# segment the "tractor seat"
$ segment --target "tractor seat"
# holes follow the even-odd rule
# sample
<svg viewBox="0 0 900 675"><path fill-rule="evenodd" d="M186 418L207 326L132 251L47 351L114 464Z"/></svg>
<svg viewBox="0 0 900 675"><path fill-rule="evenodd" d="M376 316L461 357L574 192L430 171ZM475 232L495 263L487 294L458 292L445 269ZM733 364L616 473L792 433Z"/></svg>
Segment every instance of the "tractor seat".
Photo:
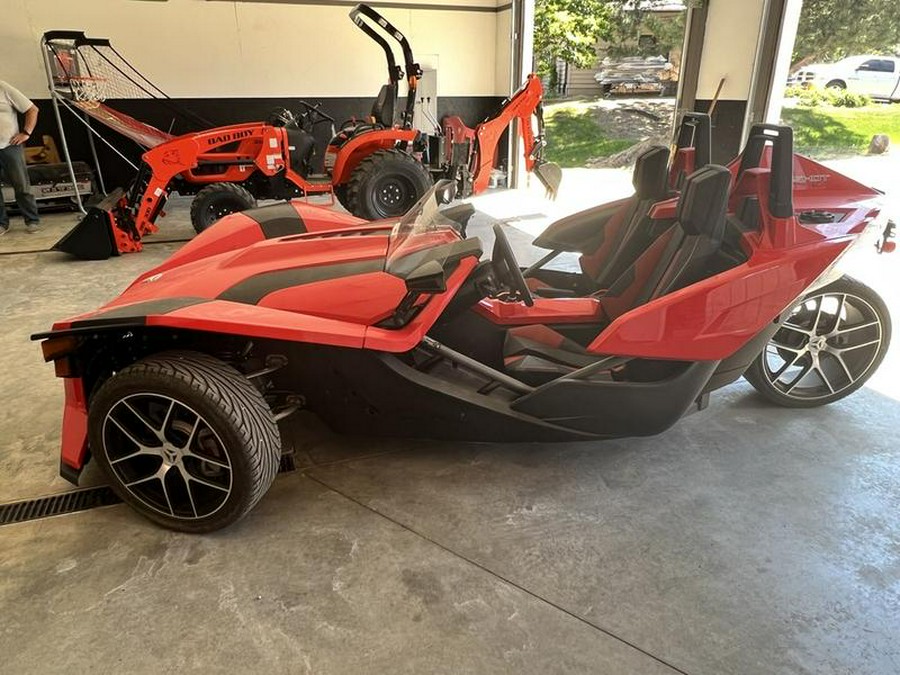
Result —
<svg viewBox="0 0 900 675"><path fill-rule="evenodd" d="M344 122L341 126L339 131L328 144L337 147L342 147L348 141L362 133L393 127L395 104L397 96L395 84L384 84L371 108L370 117L364 120L351 119Z"/></svg>
<svg viewBox="0 0 900 675"><path fill-rule="evenodd" d="M395 104L397 97L397 89L396 84L385 84L381 88L377 97L372 106L371 113L371 117L375 123L388 128L392 127L394 123L394 114Z"/></svg>
<svg viewBox="0 0 900 675"><path fill-rule="evenodd" d="M595 363L602 357L588 353L586 349L574 341L543 324L536 324L511 328L507 332L504 344L504 363L506 371L524 381L537 384Z"/></svg>

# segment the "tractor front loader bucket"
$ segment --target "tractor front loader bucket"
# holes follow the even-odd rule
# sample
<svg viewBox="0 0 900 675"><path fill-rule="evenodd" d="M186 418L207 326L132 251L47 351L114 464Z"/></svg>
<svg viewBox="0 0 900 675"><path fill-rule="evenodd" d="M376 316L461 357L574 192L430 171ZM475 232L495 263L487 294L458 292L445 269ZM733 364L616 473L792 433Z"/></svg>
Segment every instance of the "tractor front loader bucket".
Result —
<svg viewBox="0 0 900 675"><path fill-rule="evenodd" d="M532 171L545 188L547 196L551 199L556 199L562 178L562 174L560 166L553 162L545 162L540 160L536 160Z"/></svg>
<svg viewBox="0 0 900 675"><path fill-rule="evenodd" d="M53 245L52 249L64 252L85 260L102 260L121 253L139 251L142 247L138 236L137 240L120 221L124 215L119 206L124 194L122 189L116 189L96 205L89 207L86 215L74 228Z"/></svg>

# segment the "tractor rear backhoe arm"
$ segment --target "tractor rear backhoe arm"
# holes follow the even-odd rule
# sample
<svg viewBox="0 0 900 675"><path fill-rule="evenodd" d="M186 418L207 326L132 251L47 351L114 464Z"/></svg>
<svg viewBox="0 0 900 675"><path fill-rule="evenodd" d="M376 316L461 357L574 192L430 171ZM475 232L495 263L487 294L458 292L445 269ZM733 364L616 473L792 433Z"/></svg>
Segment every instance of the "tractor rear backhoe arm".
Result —
<svg viewBox="0 0 900 675"><path fill-rule="evenodd" d="M517 121L519 134L522 140L525 157L525 167L530 172L534 172L552 197L556 195L561 179L561 172L556 164L545 162L542 158L542 153L545 142L543 135L542 86L539 78L533 73L528 75L526 83L504 103L498 114L478 125L475 130L476 140L475 151L470 169L473 176L473 191L476 195L488 186L499 141L503 133L513 121ZM537 136L532 125L532 118L537 120Z"/></svg>

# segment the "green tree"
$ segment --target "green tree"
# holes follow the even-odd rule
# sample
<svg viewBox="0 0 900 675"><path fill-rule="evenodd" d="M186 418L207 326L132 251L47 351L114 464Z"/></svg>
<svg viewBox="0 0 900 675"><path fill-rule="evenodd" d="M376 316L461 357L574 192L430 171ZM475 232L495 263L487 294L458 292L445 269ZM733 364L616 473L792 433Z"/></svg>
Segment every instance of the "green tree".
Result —
<svg viewBox="0 0 900 675"><path fill-rule="evenodd" d="M674 49L682 46L684 35L684 19L686 12L682 11L673 16L660 17L655 10L665 5L672 5L671 0L644 0L637 2L609 2L613 5L607 31L602 37L608 45L606 52L611 56L647 56L666 55ZM640 36L649 34L653 36L653 40L642 42Z"/></svg>
<svg viewBox="0 0 900 675"><path fill-rule="evenodd" d="M830 61L854 54L877 53L890 53L900 47L900 17L897 0L804 0L798 33L793 56L795 67L814 61Z"/></svg>
<svg viewBox="0 0 900 675"><path fill-rule="evenodd" d="M539 73L544 77L555 74L555 62L559 59L579 67L588 67L596 61L597 56L595 47L597 42L608 30L611 11L611 3L604 0L536 0L535 9L534 51Z"/></svg>

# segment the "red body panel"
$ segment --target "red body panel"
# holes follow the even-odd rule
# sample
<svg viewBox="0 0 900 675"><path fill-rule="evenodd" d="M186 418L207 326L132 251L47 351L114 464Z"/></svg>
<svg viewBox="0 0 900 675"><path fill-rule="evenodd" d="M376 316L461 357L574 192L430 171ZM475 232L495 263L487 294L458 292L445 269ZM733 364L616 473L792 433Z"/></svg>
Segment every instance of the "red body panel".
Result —
<svg viewBox="0 0 900 675"><path fill-rule="evenodd" d="M366 330L364 348L395 353L401 353L411 350L421 342L427 332L447 306L478 262L474 257L467 257L462 260L457 268L447 280L447 291L431 298L415 318L403 328L391 329L369 326Z"/></svg>
<svg viewBox="0 0 900 675"><path fill-rule="evenodd" d="M390 316L406 294L405 284L401 279L383 272L374 272L350 277L292 287L270 293L259 302L260 306L289 311L301 306L310 314L321 317L370 325L378 322ZM335 302L335 297L341 297L341 302Z"/></svg>
<svg viewBox="0 0 900 675"><path fill-rule="evenodd" d="M475 306L475 311L486 318L499 325L558 324L597 323L603 319L603 311L600 301L593 297L575 298L542 298L536 297L533 307L527 307L521 303L510 303L495 299L484 299Z"/></svg>
<svg viewBox="0 0 900 675"><path fill-rule="evenodd" d="M66 378L64 382L65 401L63 415L61 449L61 461L77 470L83 466L87 451L88 441L87 435L88 417L87 401L82 380L78 378Z"/></svg>
<svg viewBox="0 0 900 675"><path fill-rule="evenodd" d="M681 360L722 360L732 355L779 315L816 280L852 240L848 238L841 241L822 242L814 253L800 248L775 254L760 253L745 264L650 302L620 316L589 345L588 350L597 354Z"/></svg>
<svg viewBox="0 0 900 675"><path fill-rule="evenodd" d="M365 326L355 323L333 320L296 312L289 312L247 304L223 301L215 301L208 303L191 306L162 315L147 316L147 325L194 330L200 330L259 338L267 338L355 348L363 348Z"/></svg>

